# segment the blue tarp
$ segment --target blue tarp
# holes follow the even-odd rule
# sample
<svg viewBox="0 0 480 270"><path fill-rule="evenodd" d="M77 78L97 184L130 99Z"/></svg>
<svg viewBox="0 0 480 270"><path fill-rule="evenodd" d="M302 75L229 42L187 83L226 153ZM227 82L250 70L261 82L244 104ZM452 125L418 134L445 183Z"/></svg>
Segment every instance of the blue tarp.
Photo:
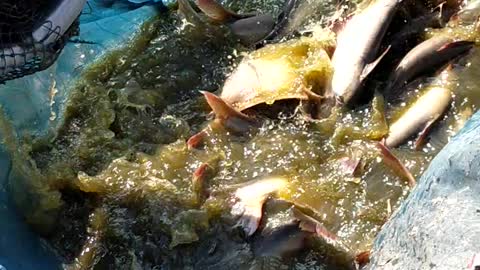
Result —
<svg viewBox="0 0 480 270"><path fill-rule="evenodd" d="M376 240L370 269L374 270L379 269L399 270L410 269L437 269L441 270L478 269L473 267L466 268L476 255L479 268L480 266L480 243L478 237L480 232L480 112L477 112L467 123L465 127L450 141L434 159L427 170L422 176L418 184L387 224L383 227Z"/></svg>
<svg viewBox="0 0 480 270"><path fill-rule="evenodd" d="M0 87L0 104L12 120L17 132L21 134L27 132L35 134L41 134L56 126L58 119L61 119L62 105L68 95L69 86L80 73L82 69L105 52L129 40L144 21L156 15L164 7L160 0L89 0L81 15L80 35L79 39L89 43L68 43L56 63L46 70L23 78L8 82ZM59 262L34 234L29 230L27 226L15 212L9 197L5 190L10 166L9 155L0 149L0 270L9 270L54 269L61 267ZM55 92L53 107L51 97L52 92Z"/></svg>

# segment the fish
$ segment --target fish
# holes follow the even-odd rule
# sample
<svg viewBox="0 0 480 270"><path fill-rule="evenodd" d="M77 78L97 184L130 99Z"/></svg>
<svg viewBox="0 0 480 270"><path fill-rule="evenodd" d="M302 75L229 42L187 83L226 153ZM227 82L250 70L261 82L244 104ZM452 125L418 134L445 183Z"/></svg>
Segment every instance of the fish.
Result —
<svg viewBox="0 0 480 270"><path fill-rule="evenodd" d="M234 193L235 202L232 207L231 210L232 215L239 218L238 225L243 229L247 236L253 235L258 229L263 213L263 208L264 204L269 197L286 188L289 182L285 178L277 177L270 177L259 180L247 184L242 187L237 189Z"/></svg>
<svg viewBox="0 0 480 270"><path fill-rule="evenodd" d="M270 44L245 56L234 71L229 75L222 87L220 97L237 109L241 111L263 103L272 104L276 101L289 99L304 100L309 100L308 90L321 95L333 70L327 50L334 44L334 34L326 29L319 29L315 33L319 37L305 37L276 44Z"/></svg>
<svg viewBox="0 0 480 270"><path fill-rule="evenodd" d="M323 225L319 222L313 218L304 213L300 210L294 207L292 210L293 215L299 222L299 227L303 230L314 234L324 240L324 241L333 245L339 246L343 250L348 250L348 248L343 245L335 234L331 232Z"/></svg>
<svg viewBox="0 0 480 270"><path fill-rule="evenodd" d="M416 40L418 35L423 33L426 28L440 28L445 26L447 22L448 16L442 16L442 13L439 11L434 11L420 16L409 21L397 32L391 37L388 41L391 46L391 50L397 52L397 51L405 53L409 51L402 52L406 49L404 48L409 45L412 38Z"/></svg>
<svg viewBox="0 0 480 270"><path fill-rule="evenodd" d="M250 239L252 250L256 258L260 258L264 257L284 259L295 255L306 247L307 239L312 233L302 230L299 226L299 221L292 215L292 210L295 206L295 204L287 200L276 198L271 198L265 203L264 210L264 214L257 233Z"/></svg>
<svg viewBox="0 0 480 270"><path fill-rule="evenodd" d="M360 90L365 79L385 55L388 51L388 47L379 57L378 52L381 42L398 7L402 0L380 0L375 2L359 13L354 15L346 24L337 37L337 46L332 58L332 63L334 70L331 80L330 89L337 98L340 103L350 105L361 95Z"/></svg>
<svg viewBox="0 0 480 270"><path fill-rule="evenodd" d="M406 140L424 130L428 131L430 126L440 119L452 102L452 92L449 86L430 86L421 97L398 119L389 126L389 133L385 141L385 145L388 147L393 148L398 146L405 142Z"/></svg>
<svg viewBox="0 0 480 270"><path fill-rule="evenodd" d="M209 18L214 21L221 23L224 23L228 21L245 18L249 15L241 15L234 12L226 8L214 0L196 0L195 3L200 10Z"/></svg>
<svg viewBox="0 0 480 270"><path fill-rule="evenodd" d="M469 41L455 41L450 37L442 35L438 35L424 41L416 46L406 54L389 77L384 93L389 94L396 91L404 86L413 79L420 75L425 74L430 71L440 68L445 65L450 61L468 52L473 47L474 43Z"/></svg>
<svg viewBox="0 0 480 270"><path fill-rule="evenodd" d="M275 38L277 33L284 27L286 19L293 9L297 0L290 0L286 1L282 13L276 18L269 14L257 14L253 13L245 14L238 14L226 8L215 0L196 0L195 4L210 21L217 24L226 25L237 39L244 45L249 46L257 44L263 41ZM191 7L187 0L180 0L179 4L184 7L180 10L187 10L184 8L187 4Z"/></svg>
<svg viewBox="0 0 480 270"><path fill-rule="evenodd" d="M209 125L190 137L187 141L187 145L189 149L194 149L198 148L204 144L206 138L209 134L209 130L217 125L224 127L228 131L234 134L244 134L260 124L254 119L238 110L221 98L214 94L206 91L200 91L200 93L204 95L205 99L212 110L215 118Z"/></svg>
<svg viewBox="0 0 480 270"><path fill-rule="evenodd" d="M242 19L237 20L229 25L229 27L232 32L239 40L242 44L247 45L260 43L262 40L266 39L269 34L273 31L276 23L274 19L271 15L263 14L258 15Z"/></svg>
<svg viewBox="0 0 480 270"><path fill-rule="evenodd" d="M304 248L306 240L310 234L300 229L297 222L293 221L280 225L273 229L266 230L264 229L254 242L254 252L256 256L275 257L284 257L294 253Z"/></svg>
<svg viewBox="0 0 480 270"><path fill-rule="evenodd" d="M333 269L341 268L339 269L358 269L357 255L344 243L342 239L332 232L328 230L325 226L315 219L302 211L298 208L294 207L292 210L294 217L300 222L299 227L304 231L311 233L312 238L311 238L313 246L323 251L330 262L327 264L331 264Z"/></svg>
<svg viewBox="0 0 480 270"><path fill-rule="evenodd" d="M297 10L297 2L305 3L297 0L287 0L284 5L281 12L278 17L272 30L264 37L259 39L251 42L256 44L258 49L261 46L258 44L264 44L269 43L276 42L288 35L288 29L289 25L293 19L294 15L298 13ZM257 26L252 26L255 28Z"/></svg>
<svg viewBox="0 0 480 270"><path fill-rule="evenodd" d="M355 269L356 257L353 252L344 244L342 239L328 229L313 217L312 210L289 200L271 198L265 206L265 216L262 221L259 231L251 240L255 257L271 257L283 259L300 251L305 249L312 248L323 255L325 259L322 263L328 265L327 269Z"/></svg>
<svg viewBox="0 0 480 270"><path fill-rule="evenodd" d="M361 252L360 253L356 255L355 260L356 266L357 264L359 269L361 269L362 268L370 262L370 250L365 251Z"/></svg>
<svg viewBox="0 0 480 270"><path fill-rule="evenodd" d="M215 120L214 121L219 123L223 126L228 130L235 133L244 133L248 131L255 122L252 118L243 113L236 109L226 102L221 98L212 93L205 91L200 91L205 97L208 104L212 109L215 116Z"/></svg>
<svg viewBox="0 0 480 270"><path fill-rule="evenodd" d="M396 210L377 235L373 246L370 261L366 269L372 270L381 269L395 270L412 269L466 269L474 254L478 254L480 245L478 241L480 218L480 187L479 183L480 175L479 164L480 157L479 130L480 119L479 115L474 115L464 131L457 135L437 154L423 174L418 184ZM472 266L480 266L480 261L476 260Z"/></svg>
<svg viewBox="0 0 480 270"><path fill-rule="evenodd" d="M231 132L238 134L243 134L260 123L242 112L262 104L271 105L278 101L285 100L292 100L303 101L312 100L317 96L319 106L326 105L328 100L321 95L332 72L331 62L327 51L334 42L333 33L325 29L319 29L315 37L305 37L276 44L270 44L249 54L239 63L237 67L226 79L219 96L209 92L201 91L215 116L215 122ZM209 132L205 129L190 138L187 143L190 148L195 148L200 146Z"/></svg>
<svg viewBox="0 0 480 270"><path fill-rule="evenodd" d="M414 177L411 173L405 166L390 150L385 144L384 142L378 142L380 143L376 143L376 147L380 150L380 152L383 157L383 162L396 173L408 183L409 187L413 188L416 184L416 181Z"/></svg>

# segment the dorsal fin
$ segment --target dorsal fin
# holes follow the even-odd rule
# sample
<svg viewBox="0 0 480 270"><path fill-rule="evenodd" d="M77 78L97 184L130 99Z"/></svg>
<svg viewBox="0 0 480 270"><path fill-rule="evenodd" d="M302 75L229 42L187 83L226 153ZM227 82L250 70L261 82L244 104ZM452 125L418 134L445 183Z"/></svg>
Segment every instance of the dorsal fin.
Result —
<svg viewBox="0 0 480 270"><path fill-rule="evenodd" d="M420 133L418 137L415 141L414 146L415 146L415 150L419 151L424 144L425 144L427 137L431 130L433 126L440 117L440 115L438 115L426 123L424 127Z"/></svg>
<svg viewBox="0 0 480 270"><path fill-rule="evenodd" d="M203 144L205 139L208 135L207 131L205 129L201 131L190 137L187 141L187 143L188 149L192 149L197 148L201 145Z"/></svg>
<svg viewBox="0 0 480 270"><path fill-rule="evenodd" d="M360 76L360 80L363 81L373 70L383 58L391 48L391 46L390 44L381 55L374 61L370 63L365 66L361 75Z"/></svg>
<svg viewBox="0 0 480 270"><path fill-rule="evenodd" d="M446 44L438 49L437 48L437 52L440 52L449 49L457 48L467 50L472 47L473 47L474 43L475 42L469 41L454 41L456 42L451 42Z"/></svg>
<svg viewBox="0 0 480 270"><path fill-rule="evenodd" d="M292 213L295 218L300 222L299 226L301 230L316 234L318 236L323 238L328 241L337 241L338 237L333 233L328 230L325 226L318 221L304 213L298 209L294 207L292 209Z"/></svg>
<svg viewBox="0 0 480 270"><path fill-rule="evenodd" d="M242 118L247 120L251 119L246 115L236 109L226 102L221 98L212 93L205 91L200 91L204 96L208 104L211 108L216 118L220 118L225 119L232 117Z"/></svg>
<svg viewBox="0 0 480 270"><path fill-rule="evenodd" d="M234 12L227 9L223 6L214 0L196 0L196 4L201 11L207 16L211 19L218 22L223 23L229 20L241 18L242 16Z"/></svg>
<svg viewBox="0 0 480 270"><path fill-rule="evenodd" d="M224 126L231 131L236 132L244 132L248 131L253 123L253 119L244 114L236 109L226 102L221 98L212 93L205 91L199 91L204 95L207 102L214 112L216 121L218 121Z"/></svg>
<svg viewBox="0 0 480 270"><path fill-rule="evenodd" d="M178 10L179 14L183 15L184 18L190 23L196 25L202 25L203 23L202 18L192 6L188 0L179 0L177 1L178 5Z"/></svg>

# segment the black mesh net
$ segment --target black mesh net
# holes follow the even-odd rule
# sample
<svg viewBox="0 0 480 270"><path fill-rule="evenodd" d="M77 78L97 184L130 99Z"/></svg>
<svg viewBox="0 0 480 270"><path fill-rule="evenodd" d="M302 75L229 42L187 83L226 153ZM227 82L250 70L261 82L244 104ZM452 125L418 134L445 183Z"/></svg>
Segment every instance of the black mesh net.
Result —
<svg viewBox="0 0 480 270"><path fill-rule="evenodd" d="M34 73L48 68L57 58L66 43L71 36L78 34L78 20L61 36L60 29L53 27L52 23L47 21L48 15L57 5L59 1L45 0L0 0L0 83ZM35 41L33 37L33 31L39 27L42 27L47 30L47 34L43 40L53 37L52 42Z"/></svg>

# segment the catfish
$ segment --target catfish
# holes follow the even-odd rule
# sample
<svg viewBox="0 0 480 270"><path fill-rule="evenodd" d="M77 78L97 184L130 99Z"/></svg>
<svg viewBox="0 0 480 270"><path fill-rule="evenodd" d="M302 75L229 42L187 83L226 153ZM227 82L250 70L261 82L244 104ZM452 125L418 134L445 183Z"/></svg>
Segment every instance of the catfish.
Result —
<svg viewBox="0 0 480 270"><path fill-rule="evenodd" d="M473 47L474 42L459 40L461 41L456 41L447 36L439 35L426 40L419 44L407 53L394 70L389 77L386 89L384 90L386 94L394 93L405 86L409 82L421 75L440 68L456 58L465 54Z"/></svg>
<svg viewBox="0 0 480 270"><path fill-rule="evenodd" d="M352 105L361 94L362 86L366 78L380 61L384 55L388 52L388 48L378 57L378 53L382 40L402 0L380 0L375 2L359 13L354 15L346 24L344 28L339 34L337 38L337 46L332 58L334 72L331 80L330 89L341 104Z"/></svg>

